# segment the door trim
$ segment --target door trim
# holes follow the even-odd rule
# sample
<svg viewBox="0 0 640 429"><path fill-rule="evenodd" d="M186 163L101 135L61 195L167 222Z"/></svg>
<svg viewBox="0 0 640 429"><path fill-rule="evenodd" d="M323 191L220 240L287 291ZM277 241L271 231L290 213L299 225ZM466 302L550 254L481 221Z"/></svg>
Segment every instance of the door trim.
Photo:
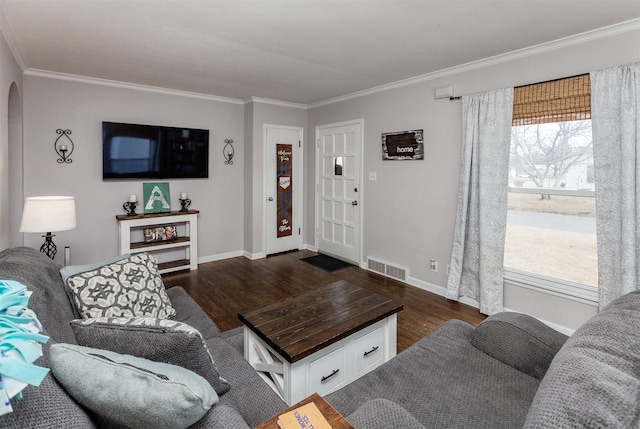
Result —
<svg viewBox="0 0 640 429"><path fill-rule="evenodd" d="M267 129L281 129L294 131L298 131L300 144L299 150L300 158L300 169L299 178L300 184L297 188L296 194L299 204L294 206L293 216L297 216L300 221L301 234L300 235L298 248L302 249L304 245L303 235L304 227L303 209L304 205L303 193L304 185L304 128L296 126L288 126L272 124L263 124L263 144L262 146L263 152L262 199L261 199L263 210L262 209L263 219L262 226L263 232L262 237L263 241L262 248L262 253L264 257L268 256L267 250L268 230L267 226L268 206L266 203L267 195L268 168L267 161L268 158L267 153Z"/></svg>
<svg viewBox="0 0 640 429"><path fill-rule="evenodd" d="M357 154L359 158L360 175L359 179L361 192L358 198L360 203L359 218L359 225L360 229L359 238L359 252L357 264L362 267L363 243L363 237L364 202L365 198L364 185L364 158L363 154L364 150L364 119L358 119L320 125L315 127L315 211L314 215L315 219L314 230L313 234L314 238L314 247L317 252L319 249L319 239L318 234L321 219L320 210L321 204L319 192L320 186L321 159L319 141L320 131L324 129L332 128L351 125L358 125L360 128L360 140Z"/></svg>

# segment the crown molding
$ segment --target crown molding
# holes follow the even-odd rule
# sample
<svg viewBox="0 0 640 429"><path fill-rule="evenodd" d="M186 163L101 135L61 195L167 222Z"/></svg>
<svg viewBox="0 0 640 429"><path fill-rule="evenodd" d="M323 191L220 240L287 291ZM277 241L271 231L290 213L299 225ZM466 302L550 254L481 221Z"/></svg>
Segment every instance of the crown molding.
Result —
<svg viewBox="0 0 640 429"><path fill-rule="evenodd" d="M251 103L273 105L306 110L379 93L399 88L478 69L498 64L595 40L640 29L640 18L634 19L609 26L521 49L429 73L393 82L329 99L307 104L296 103L257 97L251 97L245 100L233 98L145 85L36 69L27 67L22 53L15 39L12 28L6 17L0 0L0 30L24 75L93 84L165 94L233 104L245 105Z"/></svg>
<svg viewBox="0 0 640 429"><path fill-rule="evenodd" d="M308 108L315 108L383 92L432 80L478 69L530 56L580 44L591 41L615 35L640 29L640 17L631 20L567 37L498 55L429 73L397 81L333 98L309 104Z"/></svg>
<svg viewBox="0 0 640 429"><path fill-rule="evenodd" d="M14 30L6 16L3 6L4 0L0 4L0 32L3 36L9 48L12 53L15 60L19 67L23 73L26 68L26 62L23 54L16 40Z"/></svg>
<svg viewBox="0 0 640 429"><path fill-rule="evenodd" d="M244 104L248 104L252 103L274 105L284 107L301 109L306 110L308 109L308 105L299 103L289 102L272 99L263 98L257 97L251 97L244 100Z"/></svg>
<svg viewBox="0 0 640 429"><path fill-rule="evenodd" d="M56 72L49 71L38 69L29 68L24 71L24 75L48 78L75 82L99 85L157 93L168 95L178 96L220 102L240 105L244 104L243 100L232 98L179 90L165 88L145 85L92 77Z"/></svg>

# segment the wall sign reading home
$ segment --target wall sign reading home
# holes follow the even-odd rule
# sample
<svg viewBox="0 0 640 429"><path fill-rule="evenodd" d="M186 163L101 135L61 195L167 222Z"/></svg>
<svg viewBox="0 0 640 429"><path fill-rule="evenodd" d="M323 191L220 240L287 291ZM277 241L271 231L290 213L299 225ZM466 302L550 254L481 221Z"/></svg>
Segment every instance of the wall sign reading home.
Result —
<svg viewBox="0 0 640 429"><path fill-rule="evenodd" d="M383 133L382 138L383 160L424 160L424 153L423 130L410 130L406 131L387 133Z"/></svg>

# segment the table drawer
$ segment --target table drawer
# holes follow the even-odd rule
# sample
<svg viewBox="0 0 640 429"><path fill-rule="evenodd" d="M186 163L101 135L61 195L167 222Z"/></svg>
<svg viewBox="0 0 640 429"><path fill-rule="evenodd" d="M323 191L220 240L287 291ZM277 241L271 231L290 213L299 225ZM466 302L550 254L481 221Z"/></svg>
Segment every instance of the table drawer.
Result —
<svg viewBox="0 0 640 429"><path fill-rule="evenodd" d="M343 384L347 375L345 365L345 350L343 346L313 361L309 365L309 394L316 392L321 395L329 392Z"/></svg>
<svg viewBox="0 0 640 429"><path fill-rule="evenodd" d="M381 326L373 331L360 337L354 342L355 366L356 376L370 368L380 363L384 362L386 353L385 346L384 328Z"/></svg>

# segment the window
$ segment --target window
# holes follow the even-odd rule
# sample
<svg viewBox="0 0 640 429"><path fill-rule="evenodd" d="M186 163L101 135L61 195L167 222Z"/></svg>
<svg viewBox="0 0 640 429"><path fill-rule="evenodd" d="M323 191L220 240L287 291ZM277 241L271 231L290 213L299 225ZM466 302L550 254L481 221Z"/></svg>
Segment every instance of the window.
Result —
<svg viewBox="0 0 640 429"><path fill-rule="evenodd" d="M545 281L556 284L597 286L597 261L595 211L595 183L591 132L589 75L575 77L517 88L514 92L514 107L510 163L508 213L504 263L506 271L527 277L534 283Z"/></svg>

